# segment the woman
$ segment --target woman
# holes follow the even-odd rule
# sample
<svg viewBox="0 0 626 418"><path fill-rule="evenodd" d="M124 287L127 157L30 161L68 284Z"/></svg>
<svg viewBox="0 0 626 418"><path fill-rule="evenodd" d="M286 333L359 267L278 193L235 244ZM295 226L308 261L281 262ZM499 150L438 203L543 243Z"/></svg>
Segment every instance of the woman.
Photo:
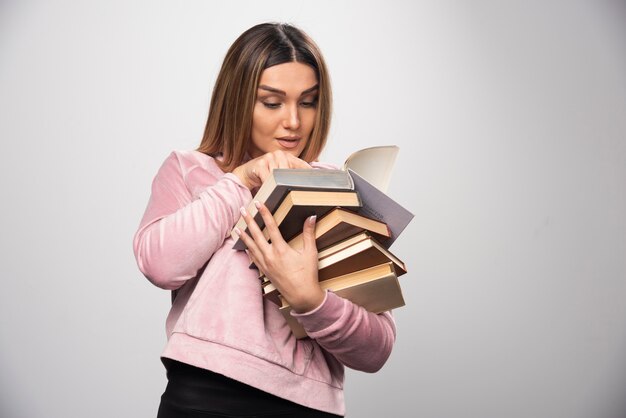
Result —
<svg viewBox="0 0 626 418"><path fill-rule="evenodd" d="M257 416L329 417L345 414L343 387L344 366L369 372L377 371L389 357L395 338L395 327L390 313L372 314L346 300L321 290L317 278L317 252L313 235L315 218L306 220L303 229L307 243L302 251L295 251L284 242L265 206L258 207L271 233L271 244L265 241L256 224L242 209L252 200L253 193L273 168L312 168L329 167L315 162L325 143L330 123L331 93L326 65L315 43L300 30L290 25L265 23L250 28L237 39L227 53L213 91L205 133L198 151L173 152L166 160L153 181L151 198L134 240L134 249L139 268L154 285L174 291L173 304L166 323L168 342L161 357L168 371L168 384L161 400L158 417ZM277 306L263 299L257 270L249 269L249 255L232 249L231 230L241 215L245 218L251 235L240 233L251 257L288 301L310 338L296 341Z"/></svg>

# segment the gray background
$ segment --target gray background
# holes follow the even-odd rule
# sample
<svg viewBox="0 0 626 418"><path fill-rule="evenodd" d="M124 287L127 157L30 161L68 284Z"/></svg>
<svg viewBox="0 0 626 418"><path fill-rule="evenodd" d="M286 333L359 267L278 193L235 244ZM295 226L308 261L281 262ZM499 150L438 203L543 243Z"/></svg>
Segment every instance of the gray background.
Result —
<svg viewBox="0 0 626 418"><path fill-rule="evenodd" d="M374 375L347 373L347 410L351 417L613 418L626 416L626 6L618 1L508 2L491 1L343 2L78 1L0 1L0 97L1 181L0 410L1 417L153 417L166 380L158 357L165 341L164 326L170 294L150 285L137 270L130 243L147 202L152 177L170 150L196 148L203 130L210 91L226 49L243 30L265 20L289 21L308 31L324 51L333 77L336 107L330 141L322 159L339 165L350 152L365 146L394 143L402 147L389 193L417 216L392 250L409 265L409 273L401 279L408 306L395 311L400 335L385 369Z"/></svg>

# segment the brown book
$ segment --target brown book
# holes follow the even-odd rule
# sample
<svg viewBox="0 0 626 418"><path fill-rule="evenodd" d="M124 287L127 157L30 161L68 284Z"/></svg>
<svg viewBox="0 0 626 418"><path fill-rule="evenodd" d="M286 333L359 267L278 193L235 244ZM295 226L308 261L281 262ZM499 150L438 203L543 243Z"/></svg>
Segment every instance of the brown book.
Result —
<svg viewBox="0 0 626 418"><path fill-rule="evenodd" d="M345 239L365 231L367 231L380 242L390 237L390 231L386 224L377 220L369 218L341 208L336 208L317 220L315 230L316 245L318 250L322 250ZM303 245L303 235L299 234L288 242L291 247L298 250L302 249Z"/></svg>
<svg viewBox="0 0 626 418"><path fill-rule="evenodd" d="M272 214L291 190L318 190L341 191L354 191L354 184L349 172L341 170L319 169L274 169L255 194L253 200L247 205L246 210L262 228L264 223L253 201L258 201L265 204ZM230 233L235 242L232 248L243 251L246 247L234 230ZM235 226L242 231L249 232L244 219L240 218Z"/></svg>
<svg viewBox="0 0 626 418"><path fill-rule="evenodd" d="M318 264L318 278L321 281L355 271L364 269L382 263L392 262L397 275L400 276L406 273L406 267L404 263L367 233L367 231L357 235L328 248L320 253ZM346 241L352 245L345 246Z"/></svg>
<svg viewBox="0 0 626 418"><path fill-rule="evenodd" d="M333 245L322 250L318 252L318 259L321 259L338 252L353 245L362 241L370 237L368 230L355 235L338 242Z"/></svg>
<svg viewBox="0 0 626 418"><path fill-rule="evenodd" d="M302 232L304 222L309 216L316 215L319 219L326 214L339 206L346 208L358 209L361 205L360 198L356 192L305 191L291 191L286 196L283 201L278 207L273 214L275 220L284 239L289 240ZM266 228L263 231L265 238L269 240L269 234Z"/></svg>
<svg viewBox="0 0 626 418"><path fill-rule="evenodd" d="M384 263L391 263L397 276L400 276L406 273L406 267L403 262L385 248L366 232L363 232L336 244L319 253L318 266L318 280L322 282L344 275ZM264 297L276 303L278 302L279 292L275 287L266 277L262 276L261 278Z"/></svg>
<svg viewBox="0 0 626 418"><path fill-rule="evenodd" d="M345 298L373 313L380 313L404 306L405 303L393 263L389 262L330 279L320 283L324 290L329 290L340 296ZM296 338L303 338L307 336L304 330L297 320L290 314L292 309L280 296L281 305L280 310L286 319Z"/></svg>

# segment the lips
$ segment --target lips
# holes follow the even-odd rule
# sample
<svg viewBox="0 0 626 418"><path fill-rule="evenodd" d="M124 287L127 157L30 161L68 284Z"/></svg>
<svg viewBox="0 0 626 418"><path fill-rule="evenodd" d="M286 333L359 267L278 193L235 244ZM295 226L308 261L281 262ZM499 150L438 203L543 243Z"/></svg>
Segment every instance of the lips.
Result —
<svg viewBox="0 0 626 418"><path fill-rule="evenodd" d="M290 149L297 147L301 139L300 137L294 137L289 136L287 137L276 138L277 141L283 148Z"/></svg>

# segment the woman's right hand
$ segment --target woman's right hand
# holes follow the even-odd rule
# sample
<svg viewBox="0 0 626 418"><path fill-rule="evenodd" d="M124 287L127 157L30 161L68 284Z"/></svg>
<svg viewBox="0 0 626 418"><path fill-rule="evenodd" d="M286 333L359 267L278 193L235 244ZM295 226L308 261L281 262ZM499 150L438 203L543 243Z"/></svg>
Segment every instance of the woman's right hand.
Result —
<svg viewBox="0 0 626 418"><path fill-rule="evenodd" d="M235 168L232 173L237 176L246 187L251 190L261 185L269 175L273 169L280 168L312 168L309 164L303 160L298 158L291 154L279 150L270 152L249 161Z"/></svg>

